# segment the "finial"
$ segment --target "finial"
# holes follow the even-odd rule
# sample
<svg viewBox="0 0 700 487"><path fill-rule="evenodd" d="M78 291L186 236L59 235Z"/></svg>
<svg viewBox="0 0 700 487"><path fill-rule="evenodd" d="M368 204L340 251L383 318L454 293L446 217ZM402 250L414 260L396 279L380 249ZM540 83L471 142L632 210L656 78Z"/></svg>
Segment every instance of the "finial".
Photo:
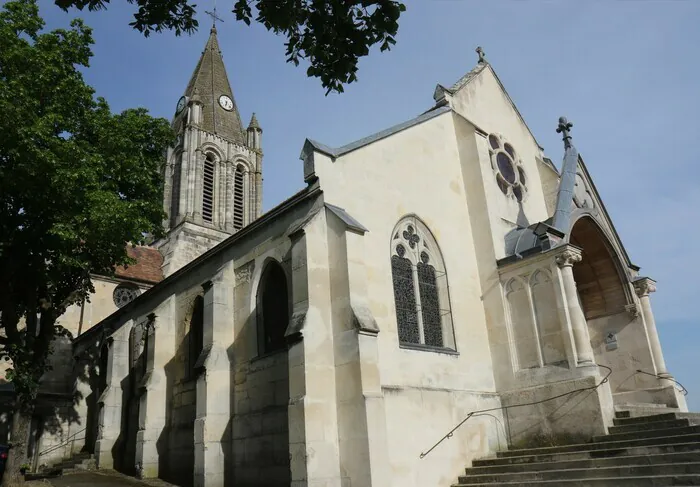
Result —
<svg viewBox="0 0 700 487"><path fill-rule="evenodd" d="M485 53L482 47L480 46L478 46L475 50L479 57L478 62L478 64L484 64L487 62L485 58Z"/></svg>
<svg viewBox="0 0 700 487"><path fill-rule="evenodd" d="M570 129L572 128L573 124L569 122L565 117L560 117L559 120L558 128L556 129L557 133L562 133L564 142L565 148L571 148L571 140Z"/></svg>
<svg viewBox="0 0 700 487"><path fill-rule="evenodd" d="M217 33L216 26L216 22L217 20L223 22L223 19L222 19L217 15L216 0L214 0L214 4L213 9L212 11L205 11L205 14L209 15L212 19L213 23L213 25L210 32L213 34Z"/></svg>

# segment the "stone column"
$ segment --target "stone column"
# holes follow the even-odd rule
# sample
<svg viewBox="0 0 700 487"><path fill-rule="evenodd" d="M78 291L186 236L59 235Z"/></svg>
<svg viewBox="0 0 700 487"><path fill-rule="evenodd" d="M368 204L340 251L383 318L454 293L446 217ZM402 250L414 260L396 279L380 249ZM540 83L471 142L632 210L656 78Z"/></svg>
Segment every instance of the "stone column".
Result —
<svg viewBox="0 0 700 487"><path fill-rule="evenodd" d="M131 328L131 322L129 322L107 340L108 352L106 383L106 389L100 394L97 403L99 413L97 438L94 449L98 468L103 469L114 469L116 459L117 463L122 459L114 457L114 446L121 433L122 425L123 390L122 383L129 374L129 347L128 334Z"/></svg>
<svg viewBox="0 0 700 487"><path fill-rule="evenodd" d="M333 336L331 326L331 302L328 254L324 212L320 211L303 229L292 234L292 288L293 312L286 336L291 343L289 350L289 376L290 402L288 406L291 483L292 487L309 487L313 486L336 487L343 485L340 472Z"/></svg>
<svg viewBox="0 0 700 487"><path fill-rule="evenodd" d="M233 310L233 266L230 262L215 279L204 284L203 352L197 363L202 366L197 382L196 417L194 428L195 462L194 487L224 487L226 481L225 470L228 463L233 463L230 457L231 385L231 364L228 348L232 346L234 333Z"/></svg>
<svg viewBox="0 0 700 487"><path fill-rule="evenodd" d="M136 462L137 474L143 478L159 478L161 465L167 465L167 452L163 450L162 445L167 443L167 429L169 414L172 408L172 378L166 377L165 368L175 355L175 327L173 323L175 315L175 296L171 296L146 318L144 334L146 338L144 353L146 357L146 371L139 388L141 392L139 403L139 421L136 439Z"/></svg>
<svg viewBox="0 0 700 487"><path fill-rule="evenodd" d="M577 360L576 361L577 365L592 364L594 361L594 356L590 341L587 323L577 295L576 283L573 274L573 265L581 261L582 257L581 252L572 248L568 248L555 257L555 260L560 269L560 273L564 290L565 306L568 311L571 327Z"/></svg>
<svg viewBox="0 0 700 487"><path fill-rule="evenodd" d="M637 280L633 283L636 292L639 297L641 305L644 324L649 338L649 344L657 374L663 376L670 376L667 370L655 322L655 319L652 311L649 294L656 291L656 282L649 278L642 278Z"/></svg>

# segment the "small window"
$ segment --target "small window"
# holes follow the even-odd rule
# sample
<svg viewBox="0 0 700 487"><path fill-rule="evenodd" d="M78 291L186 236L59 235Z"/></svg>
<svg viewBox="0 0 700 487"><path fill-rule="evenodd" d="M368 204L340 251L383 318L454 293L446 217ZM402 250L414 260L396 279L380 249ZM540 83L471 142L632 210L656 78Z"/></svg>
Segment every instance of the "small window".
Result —
<svg viewBox="0 0 700 487"><path fill-rule="evenodd" d="M280 264L276 262L270 262L265 268L261 277L257 298L258 336L258 350L261 355L286 348L285 334L289 323L289 302L286 275Z"/></svg>
<svg viewBox="0 0 700 487"><path fill-rule="evenodd" d="M438 246L427 227L415 217L408 217L401 221L393 233L391 264L399 340L400 344L424 346L434 348L455 349L454 337L446 272Z"/></svg>
<svg viewBox="0 0 700 487"><path fill-rule="evenodd" d="M122 283L117 286L113 292L113 300L116 306L120 308L124 306L135 299L140 293L139 288L135 285L128 283Z"/></svg>

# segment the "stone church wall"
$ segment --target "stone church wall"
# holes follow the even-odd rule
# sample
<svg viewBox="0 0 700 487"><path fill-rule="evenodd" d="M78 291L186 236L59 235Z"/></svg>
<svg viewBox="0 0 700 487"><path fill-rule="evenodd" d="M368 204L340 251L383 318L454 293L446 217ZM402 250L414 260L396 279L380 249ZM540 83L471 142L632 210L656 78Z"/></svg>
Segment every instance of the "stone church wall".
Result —
<svg viewBox="0 0 700 487"><path fill-rule="evenodd" d="M254 359L236 366L234 395L235 403L232 424L233 476L235 485L249 486L288 485L289 479L289 440L287 407L289 402L289 370L286 350Z"/></svg>

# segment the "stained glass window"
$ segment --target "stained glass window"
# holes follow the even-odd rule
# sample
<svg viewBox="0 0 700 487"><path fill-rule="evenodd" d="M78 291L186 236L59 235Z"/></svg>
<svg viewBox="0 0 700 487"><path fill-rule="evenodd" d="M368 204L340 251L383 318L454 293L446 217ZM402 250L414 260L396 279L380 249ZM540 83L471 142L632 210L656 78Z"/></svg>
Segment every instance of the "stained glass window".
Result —
<svg viewBox="0 0 700 487"><path fill-rule="evenodd" d="M447 285L447 279L437 244L427 227L415 217L408 217L397 224L397 231L393 231L391 265L396 311L399 343L419 345L430 347L454 349L454 337L451 325L451 315Z"/></svg>
<svg viewBox="0 0 700 487"><path fill-rule="evenodd" d="M500 152L502 153L498 153L497 158L498 168L501 174L508 183L514 184L516 180L515 173L511 159L504 153Z"/></svg>
<svg viewBox="0 0 700 487"><path fill-rule="evenodd" d="M285 334L289 323L289 302L286 275L280 264L276 262L270 262L266 266L260 281L257 298L258 314L258 348L260 354L269 353L286 348Z"/></svg>

